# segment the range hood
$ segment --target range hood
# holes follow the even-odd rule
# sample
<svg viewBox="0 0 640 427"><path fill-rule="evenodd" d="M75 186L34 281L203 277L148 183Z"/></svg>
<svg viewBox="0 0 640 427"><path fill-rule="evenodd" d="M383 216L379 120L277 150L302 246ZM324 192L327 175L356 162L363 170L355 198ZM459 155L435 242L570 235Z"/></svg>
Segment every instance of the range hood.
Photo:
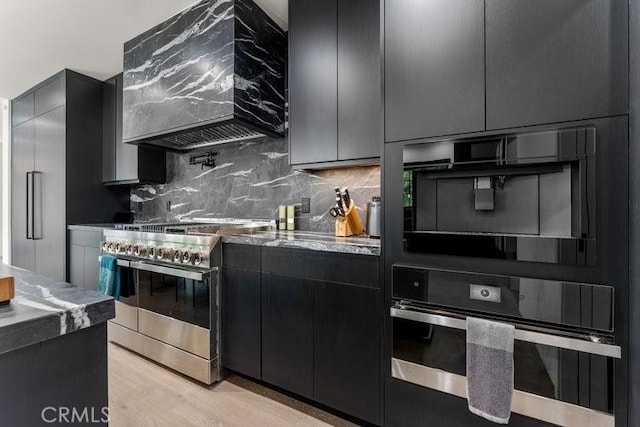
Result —
<svg viewBox="0 0 640 427"><path fill-rule="evenodd" d="M123 141L128 143L156 145L170 150L185 151L206 146L244 140L265 136L282 136L284 132L284 98L286 51L286 34L251 0L204 0L124 44L123 121Z"/></svg>

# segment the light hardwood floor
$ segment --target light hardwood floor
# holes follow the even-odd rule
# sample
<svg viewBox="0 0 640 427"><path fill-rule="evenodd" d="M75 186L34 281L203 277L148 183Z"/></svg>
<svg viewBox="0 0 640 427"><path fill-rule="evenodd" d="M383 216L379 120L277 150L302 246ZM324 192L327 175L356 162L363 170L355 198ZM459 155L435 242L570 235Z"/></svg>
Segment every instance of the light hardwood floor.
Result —
<svg viewBox="0 0 640 427"><path fill-rule="evenodd" d="M274 426L355 426L350 423L311 406L237 376L232 376L213 386L204 386L185 377L170 371L113 343L108 343L110 425L114 427L161 426L210 426L221 427L232 426L245 427L258 426L263 427Z"/></svg>

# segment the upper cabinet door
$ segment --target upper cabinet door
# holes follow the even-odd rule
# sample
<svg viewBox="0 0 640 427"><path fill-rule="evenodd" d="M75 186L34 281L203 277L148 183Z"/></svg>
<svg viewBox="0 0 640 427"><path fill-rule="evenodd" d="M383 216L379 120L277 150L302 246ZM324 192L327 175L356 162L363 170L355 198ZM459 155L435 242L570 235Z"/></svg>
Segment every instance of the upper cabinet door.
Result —
<svg viewBox="0 0 640 427"><path fill-rule="evenodd" d="M289 96L289 119L290 164L316 163L337 160L337 0L300 0L289 3Z"/></svg>
<svg viewBox="0 0 640 427"><path fill-rule="evenodd" d="M30 92L20 97L13 100L12 103L11 116L12 114L12 126L16 126L34 117L34 94L31 90Z"/></svg>
<svg viewBox="0 0 640 427"><path fill-rule="evenodd" d="M628 107L628 2L615 0L486 0L486 29L487 129L494 129L608 116L627 113Z"/></svg>
<svg viewBox="0 0 640 427"><path fill-rule="evenodd" d="M484 44L484 0L385 0L385 38L385 141L395 141L484 130L485 125Z"/></svg>
<svg viewBox="0 0 640 427"><path fill-rule="evenodd" d="M338 160L345 160L381 157L381 138L382 98L380 42L380 0L350 0L338 2L338 49L337 53L338 79Z"/></svg>

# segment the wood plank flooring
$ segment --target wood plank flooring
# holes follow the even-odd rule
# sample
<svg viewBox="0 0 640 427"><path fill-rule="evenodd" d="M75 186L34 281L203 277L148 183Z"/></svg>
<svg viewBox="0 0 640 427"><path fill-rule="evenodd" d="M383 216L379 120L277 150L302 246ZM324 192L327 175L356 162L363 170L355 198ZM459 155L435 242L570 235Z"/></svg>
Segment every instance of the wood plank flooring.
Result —
<svg viewBox="0 0 640 427"><path fill-rule="evenodd" d="M333 415L237 376L232 376L214 386L205 386L166 369L113 343L108 343L110 425L114 427L161 426L187 427L192 426L238 427L257 426L263 427L302 426L328 426L349 427L354 425Z"/></svg>

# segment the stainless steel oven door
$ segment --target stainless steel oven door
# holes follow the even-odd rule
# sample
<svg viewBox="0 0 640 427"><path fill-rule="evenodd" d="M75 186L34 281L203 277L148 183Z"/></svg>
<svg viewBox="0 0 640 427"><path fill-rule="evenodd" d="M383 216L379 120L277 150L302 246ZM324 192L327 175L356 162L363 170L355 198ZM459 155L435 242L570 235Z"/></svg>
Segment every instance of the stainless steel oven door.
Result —
<svg viewBox="0 0 640 427"><path fill-rule="evenodd" d="M213 354L211 336L216 334L215 328L212 324L212 317L217 311L218 304L217 297L218 269L201 271L192 269L183 269L141 262L131 262L131 267L137 271L138 295L138 332L207 359Z"/></svg>
<svg viewBox="0 0 640 427"><path fill-rule="evenodd" d="M123 276L130 277L132 288L132 292L128 292L120 296L119 300L115 302L115 316L113 322L132 330L137 330L138 324L138 298L137 275L136 270L131 268L130 261L123 259L117 259L117 264Z"/></svg>
<svg viewBox="0 0 640 427"><path fill-rule="evenodd" d="M607 341L605 337L589 337L546 329L523 328L516 324L514 351L514 388L512 411L528 417L563 426L615 426L613 398L614 362L621 357L621 348ZM393 320L393 340L392 377L460 397L466 398L466 319L458 314L397 305L390 309Z"/></svg>

